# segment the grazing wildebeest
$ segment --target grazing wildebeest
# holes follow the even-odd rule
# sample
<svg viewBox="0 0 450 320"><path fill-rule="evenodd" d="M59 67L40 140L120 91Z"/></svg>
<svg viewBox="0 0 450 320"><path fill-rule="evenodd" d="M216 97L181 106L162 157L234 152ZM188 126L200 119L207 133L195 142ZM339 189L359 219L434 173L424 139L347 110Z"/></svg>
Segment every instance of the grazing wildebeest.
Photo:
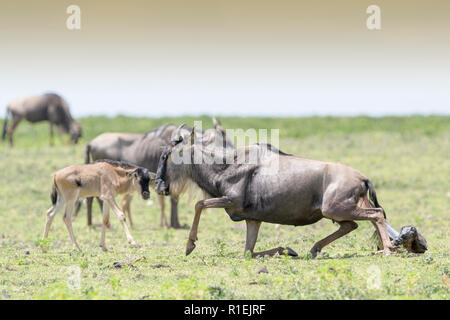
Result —
<svg viewBox="0 0 450 320"><path fill-rule="evenodd" d="M13 134L21 120L25 119L32 123L43 121L50 121L50 143L53 144L54 137L53 126L56 125L60 132L66 133L70 134L72 140L77 143L82 134L82 130L80 124L75 121L71 115L67 104L65 100L57 94L47 93L47 94L17 99L11 102L7 108L6 114L3 127L2 137L3 141L8 133L9 137L9 142L12 147L13 143ZM8 128L7 124L9 115L12 115L12 125Z"/></svg>
<svg viewBox="0 0 450 320"><path fill-rule="evenodd" d="M168 124L156 128L144 134L114 133L105 133L98 136L89 143L86 148L86 152L85 163L89 163L91 158L93 160L102 159L123 160L146 168L154 172L157 170L159 160L164 147L168 145L173 137L181 135L189 136L191 133L191 129L187 127L183 128ZM213 117L214 129L209 129L205 131L196 130L197 139L204 145L213 146L220 148L234 148L232 141L226 136L226 132L217 120ZM177 205L179 197L175 195L171 197L171 215L170 226L174 228L180 228ZM165 200L163 195L157 195L161 210L161 226L169 226L165 214ZM128 213L131 226L132 222L130 209L131 195L126 195L122 200L121 204L123 211ZM92 225L92 206L93 198L87 198L88 225Z"/></svg>
<svg viewBox="0 0 450 320"><path fill-rule="evenodd" d="M46 224L43 239L47 238L54 217L66 202L65 214L63 218L68 230L74 248L81 250L76 241L72 228L72 220L71 216L76 200L81 197L99 197L103 202L103 221L100 245L106 252L105 239L105 235L106 227L109 221L109 207L117 215L123 227L127 237L128 242L135 246L137 246L128 229L125 220L125 215L116 204L115 197L120 194L127 194L136 192L140 193L143 199L148 199L150 195L149 189L149 185L154 183L155 174L150 172L148 169L136 166L128 163L109 160L101 160L91 164L75 165L66 167L58 171L53 174L51 198L53 206L46 212Z"/></svg>
<svg viewBox="0 0 450 320"><path fill-rule="evenodd" d="M197 237L197 230L202 210L206 208L223 208L233 221L246 221L247 233L245 251L250 251L253 257L257 256L281 254L287 251L281 247L261 252L253 252L261 222L266 222L298 226L312 224L326 217L338 223L340 227L337 231L316 243L310 251L314 257L327 245L357 228L356 220L368 220L372 222L382 241L384 254L390 254L392 245L385 224L385 214L378 202L373 185L367 178L354 169L339 163L317 161L286 154L268 144L258 144L238 148L233 151L222 151L205 147L194 142L195 135L191 135L191 139L182 143L185 137L181 136L173 140L163 153L158 167L155 185L156 192L166 194L179 194L187 182L193 182L210 197L195 204L195 215L187 243L186 256L194 250ZM297 255L288 248L288 254ZM193 161L200 155L201 161ZM372 201L367 199L367 191Z"/></svg>

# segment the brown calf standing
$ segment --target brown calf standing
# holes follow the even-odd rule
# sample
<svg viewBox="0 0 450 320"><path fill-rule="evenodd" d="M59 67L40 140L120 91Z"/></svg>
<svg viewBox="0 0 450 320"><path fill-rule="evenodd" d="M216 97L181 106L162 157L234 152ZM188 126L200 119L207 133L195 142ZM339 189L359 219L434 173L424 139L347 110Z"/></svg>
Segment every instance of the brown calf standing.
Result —
<svg viewBox="0 0 450 320"><path fill-rule="evenodd" d="M100 245L104 251L106 251L105 240L105 235L106 227L109 222L109 207L117 215L123 227L127 237L128 242L137 247L136 243L132 237L127 227L125 220L125 215L120 209L115 201L115 197L120 194L130 194L134 192L140 192L144 200L150 197L149 185L154 183L155 174L150 172L148 169L140 167L124 162L105 160L100 160L91 164L75 165L64 168L54 173L53 178L51 198L53 205L47 212L46 224L43 239L47 238L51 224L55 215L62 207L65 202L66 205L65 213L63 219L68 229L71 240L74 247L81 251L73 234L71 217L77 198L98 197L103 201L103 218L102 231Z"/></svg>

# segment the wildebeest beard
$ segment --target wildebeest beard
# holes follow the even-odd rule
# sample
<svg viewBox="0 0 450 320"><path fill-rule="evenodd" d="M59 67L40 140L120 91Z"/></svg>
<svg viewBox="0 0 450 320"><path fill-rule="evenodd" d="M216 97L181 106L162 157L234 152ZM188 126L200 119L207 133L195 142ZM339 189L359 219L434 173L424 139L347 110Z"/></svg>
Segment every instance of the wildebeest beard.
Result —
<svg viewBox="0 0 450 320"><path fill-rule="evenodd" d="M166 181L167 177L166 178L167 172L167 161L170 154L173 148L176 144L177 143L170 143L165 149L161 155L158 165L155 181L155 191L159 194L165 195L169 195L170 193L169 189L169 185Z"/></svg>

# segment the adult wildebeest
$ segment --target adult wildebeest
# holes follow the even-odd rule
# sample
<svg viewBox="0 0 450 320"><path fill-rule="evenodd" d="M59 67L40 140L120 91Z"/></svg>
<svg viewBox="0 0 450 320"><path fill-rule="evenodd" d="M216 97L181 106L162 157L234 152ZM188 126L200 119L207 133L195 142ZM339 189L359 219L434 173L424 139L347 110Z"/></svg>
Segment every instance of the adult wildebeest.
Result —
<svg viewBox="0 0 450 320"><path fill-rule="evenodd" d="M72 140L77 143L82 134L82 130L80 124L75 121L70 114L68 106L65 100L57 94L51 93L18 99L11 102L7 108L6 114L3 127L2 137L3 141L8 133L9 137L9 142L12 147L13 143L13 134L19 123L24 119L25 119L32 123L43 121L50 121L50 143L53 144L54 135L53 130L53 126L56 125L61 132L70 134ZM10 127L7 126L9 115L12 115L12 123Z"/></svg>
<svg viewBox="0 0 450 320"><path fill-rule="evenodd" d="M128 163L108 160L101 160L91 164L77 165L66 167L58 171L53 174L51 198L53 206L46 212L46 224L43 239L47 238L54 217L66 202L65 214L63 218L68 230L73 246L77 249L81 251L76 241L72 228L72 219L71 217L75 202L80 197L100 197L103 201L103 221L100 245L106 252L105 239L105 233L106 227L109 221L109 207L117 215L123 227L127 237L128 242L135 246L137 246L129 231L125 222L125 216L116 203L115 200L116 195L139 192L144 199L148 199L150 195L149 189L149 185L154 183L155 174L150 172L145 168L139 167Z"/></svg>
<svg viewBox="0 0 450 320"><path fill-rule="evenodd" d="M93 160L102 159L123 160L146 168L151 171L156 172L159 160L163 150L176 135L188 136L192 133L190 128L181 128L171 124L167 124L156 128L144 134L116 133L104 133L93 139L86 147L86 152L85 163L89 163L91 158ZM196 130L197 139L204 145L209 146L214 146L218 148L234 148L232 141L226 137L226 133L220 122L213 118L214 129L209 129L205 131L200 130ZM171 213L170 226L174 228L180 228L178 216L178 196L174 195L171 198ZM167 220L165 214L165 201L163 195L157 195L161 209L161 226L168 226ZM130 226L132 222L130 209L131 195L126 195L121 203L124 212L127 212L130 220ZM87 198L88 225L92 225L92 198Z"/></svg>
<svg viewBox="0 0 450 320"><path fill-rule="evenodd" d="M386 228L384 211L378 203L374 187L368 179L356 170L339 163L317 161L286 154L267 144L259 144L238 148L234 151L225 152L204 147L200 144L194 143L194 135L183 144L184 137L180 136L172 142L163 153L158 167L155 185L156 192L165 194L178 195L188 182L192 182L202 189L209 198L195 203L195 215L187 243L186 256L194 250L197 237L197 230L202 210L206 208L223 208L233 221L246 220L247 234L245 251L250 251L253 256L281 254L286 250L281 247L261 252L253 252L261 222L266 222L298 226L312 224L326 217L338 223L340 227L337 231L316 243L310 251L314 257L327 245L357 228L356 220L368 220L372 222L381 238L384 253L389 255L392 245ZM368 201L367 192L373 202ZM288 250L289 254L296 255L292 251Z"/></svg>

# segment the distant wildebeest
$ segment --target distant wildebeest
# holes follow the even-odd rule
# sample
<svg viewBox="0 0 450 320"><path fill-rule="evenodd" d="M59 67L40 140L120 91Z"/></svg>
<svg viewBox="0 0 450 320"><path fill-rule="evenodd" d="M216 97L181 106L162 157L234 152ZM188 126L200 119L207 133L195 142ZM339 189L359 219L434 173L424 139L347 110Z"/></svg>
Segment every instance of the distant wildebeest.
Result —
<svg viewBox="0 0 450 320"><path fill-rule="evenodd" d="M178 195L189 181L195 183L209 198L195 203L195 215L187 243L186 256L194 250L200 216L203 209L210 208L223 208L233 221L246 221L247 233L245 251L250 251L253 257L286 253L286 249L281 247L261 252L253 252L261 222L299 226L312 224L326 217L341 225L338 230L315 244L310 251L314 258L327 245L357 228L356 220L368 220L372 222L382 242L384 254L390 254L392 245L385 224L385 214L378 202L373 185L367 178L354 169L339 163L317 161L283 153L269 144L256 144L226 152L208 148L194 142L196 136L192 135L188 142L182 135L174 139L161 156L156 176L155 191L161 194ZM203 159L200 163L193 161L198 155ZM288 248L288 254L297 255ZM189 161L178 161L181 159L192 159ZM367 191L372 201L367 199Z"/></svg>
<svg viewBox="0 0 450 320"><path fill-rule="evenodd" d="M46 94L17 99L11 102L7 108L6 116L5 116L2 135L3 141L8 133L9 137L9 142L12 147L13 143L13 134L19 123L24 119L32 123L44 121L50 121L50 143L53 144L54 137L53 126L56 125L60 132L66 133L70 134L72 140L77 143L82 134L82 130L80 124L75 121L71 115L66 101L59 95L51 93ZM8 128L8 120L10 114L12 117L12 124Z"/></svg>
<svg viewBox="0 0 450 320"><path fill-rule="evenodd" d="M156 128L144 134L116 133L105 133L98 136L89 143L86 148L86 152L85 163L89 163L91 158L93 160L102 159L123 160L146 168L151 171L156 172L161 154L163 150L170 142L172 137L182 135L188 136L192 133L190 128L178 128L177 126L168 124ZM220 122L213 118L214 129L209 129L205 131L196 130L197 139L204 145L220 148L234 148L232 141L226 137L226 133ZM174 195L171 198L171 213L170 226L174 228L180 228L178 216L178 196ZM157 195L161 210L161 226L169 226L165 214L165 200L163 195ZM122 200L121 204L123 211L128 213L131 227L132 223L130 209L131 195L126 195ZM88 225L92 225L92 206L93 198L87 198L87 207Z"/></svg>
<svg viewBox="0 0 450 320"><path fill-rule="evenodd" d="M61 169L53 174L51 198L53 206L46 212L46 224L43 239L47 238L54 217L64 204L66 204L65 214L63 218L69 232L73 247L81 251L73 233L72 226L72 214L75 203L80 197L99 197L103 202L103 221L100 245L106 252L105 237L106 227L109 221L109 207L117 215L123 227L127 237L128 242L133 245L137 246L128 229L125 220L125 215L120 209L115 201L115 197L120 194L128 194L136 192L140 193L143 199L148 199L150 195L149 186L154 183L155 174L144 168L133 165L128 163L108 160L101 160L91 164L74 165Z"/></svg>

